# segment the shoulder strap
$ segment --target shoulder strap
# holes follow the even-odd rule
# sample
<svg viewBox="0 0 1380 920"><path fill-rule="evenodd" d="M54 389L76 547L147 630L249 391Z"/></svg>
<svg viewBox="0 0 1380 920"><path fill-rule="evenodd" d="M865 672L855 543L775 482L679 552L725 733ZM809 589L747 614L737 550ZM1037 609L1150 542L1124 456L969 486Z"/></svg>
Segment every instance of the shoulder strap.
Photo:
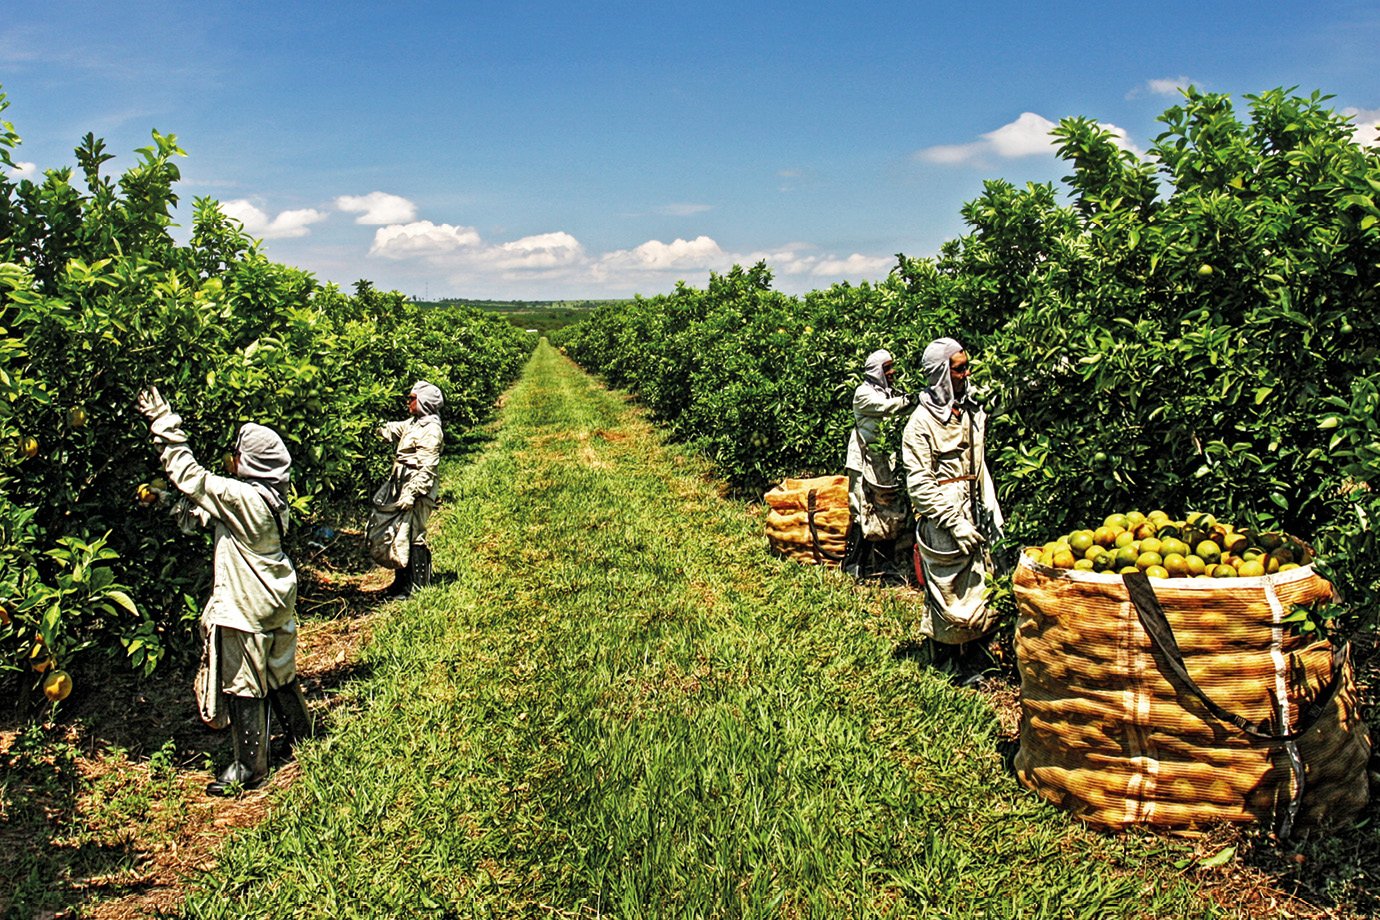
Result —
<svg viewBox="0 0 1380 920"><path fill-rule="evenodd" d="M815 519L817 511L817 490L811 488L807 495L807 524L811 539L811 550L817 565L824 560L837 561L842 561L844 554L834 553L823 549L820 542Z"/></svg>
<svg viewBox="0 0 1380 920"><path fill-rule="evenodd" d="M1272 718L1255 723L1227 710L1209 698L1189 674L1171 627L1147 577L1143 572L1123 574L1123 579L1142 626L1159 655L1182 686L1201 701L1213 716L1234 726L1251 737L1279 741L1292 741L1307 733L1323 715L1340 687L1350 649L1349 641L1333 651L1332 668L1329 683L1315 699L1302 709L1293 731L1285 731L1286 726L1278 726L1278 731L1272 730ZM1278 711L1278 702L1272 694L1272 712Z"/></svg>

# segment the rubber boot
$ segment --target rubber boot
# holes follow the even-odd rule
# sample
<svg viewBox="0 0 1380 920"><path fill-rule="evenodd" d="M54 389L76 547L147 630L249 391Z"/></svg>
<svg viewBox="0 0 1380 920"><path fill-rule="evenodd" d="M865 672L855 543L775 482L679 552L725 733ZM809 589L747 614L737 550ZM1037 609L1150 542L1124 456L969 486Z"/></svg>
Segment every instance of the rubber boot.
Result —
<svg viewBox="0 0 1380 920"><path fill-rule="evenodd" d="M846 540L844 555L841 566L845 573L855 578L861 577L862 572L862 566L867 547L863 537L861 526L857 524L852 524L849 529Z"/></svg>
<svg viewBox="0 0 1380 920"><path fill-rule="evenodd" d="M395 570L393 580L383 593L387 597L401 597L409 595L412 585L412 575L414 563L410 555L408 566Z"/></svg>
<svg viewBox="0 0 1380 920"><path fill-rule="evenodd" d="M275 758L286 759L291 754L291 748L301 741L307 740L315 736L315 724L299 682L295 678L290 683L270 691L268 697L274 718L283 730L283 746L275 745L272 752Z"/></svg>
<svg viewBox="0 0 1380 920"><path fill-rule="evenodd" d="M226 694L226 703L230 715L233 746L233 761L206 789L207 794L224 796L237 794L241 791L259 788L266 780L268 775L269 735L269 701L265 698L240 697Z"/></svg>
<svg viewBox="0 0 1380 920"><path fill-rule="evenodd" d="M904 576L898 567L895 560L896 540L875 541L872 546L872 555L870 575L879 580L885 585L894 586L906 583Z"/></svg>
<svg viewBox="0 0 1380 920"><path fill-rule="evenodd" d="M418 590L431 584L433 575L431 551L426 544L413 544L410 551L410 586L408 592L409 596Z"/></svg>
<svg viewBox="0 0 1380 920"><path fill-rule="evenodd" d="M962 687L975 687L980 684L983 678L996 670L996 663L987 650L985 640L974 640L958 646L958 654L956 658L957 670L953 679L956 685Z"/></svg>

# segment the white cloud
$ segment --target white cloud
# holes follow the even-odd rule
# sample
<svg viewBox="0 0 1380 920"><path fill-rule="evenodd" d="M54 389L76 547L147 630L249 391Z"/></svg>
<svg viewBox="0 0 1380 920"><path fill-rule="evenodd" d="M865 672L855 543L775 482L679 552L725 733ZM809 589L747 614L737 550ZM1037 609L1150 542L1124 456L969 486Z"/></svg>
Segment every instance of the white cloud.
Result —
<svg viewBox="0 0 1380 920"><path fill-rule="evenodd" d="M31 162L18 161L14 161L13 167L10 171L11 175L14 179L27 179L31 181L36 181L39 177L39 173L37 165Z"/></svg>
<svg viewBox="0 0 1380 920"><path fill-rule="evenodd" d="M1058 145L1050 133L1056 126L1055 122L1035 113L1024 112L1014 121L982 135L980 140L958 145L937 145L921 149L913 155L916 160L941 165L968 165L977 167L988 166L993 159L1013 159L1055 154ZM1139 155L1141 151L1131 142L1126 131L1112 124L1101 124L1102 128L1110 132L1117 146Z"/></svg>
<svg viewBox="0 0 1380 920"><path fill-rule="evenodd" d="M1365 110L1352 107L1348 107L1341 110L1340 114L1349 117L1355 124L1354 139L1356 143L1366 146L1380 146L1380 109Z"/></svg>
<svg viewBox="0 0 1380 920"><path fill-rule="evenodd" d="M1055 123L1037 114L1025 112L1015 121L981 136L995 154L1004 159L1017 158L1048 153L1055 144L1049 134L1055 128Z"/></svg>
<svg viewBox="0 0 1380 920"><path fill-rule="evenodd" d="M404 259L412 257L435 257L479 246L481 242L479 234L474 228L442 224L435 224L430 221L419 221L405 224L396 224L378 228L368 254L393 259Z"/></svg>
<svg viewBox="0 0 1380 920"><path fill-rule="evenodd" d="M407 224L415 219L417 210L415 204L407 199L380 191L376 191L362 196L340 196L335 199L335 205L339 210L349 212L359 212L360 216L355 219L355 223L367 225L380 225Z"/></svg>
<svg viewBox="0 0 1380 920"><path fill-rule="evenodd" d="M693 269L709 270L730 267L723 264L728 257L712 238L702 235L692 240L676 239L669 243L656 240L647 241L630 250L618 250L607 253L599 259L599 265L604 268L614 268L657 271Z"/></svg>
<svg viewBox="0 0 1380 920"><path fill-rule="evenodd" d="M580 264L584 259L584 249L577 239L565 232L553 232L526 237L482 250L481 258L505 269L547 269Z"/></svg>
<svg viewBox="0 0 1380 920"><path fill-rule="evenodd" d="M1139 85L1126 94L1128 99L1134 99L1146 95L1178 97L1182 91L1190 86L1202 86L1201 81L1196 81L1185 75L1174 77L1157 78L1148 80L1143 84Z"/></svg>
<svg viewBox="0 0 1380 920"><path fill-rule="evenodd" d="M246 232L251 236L263 239L296 238L308 235L310 225L325 219L329 215L315 209L302 209L286 210L271 218L262 210L246 199L238 199L218 203L223 214L242 223Z"/></svg>
<svg viewBox="0 0 1380 920"><path fill-rule="evenodd" d="M691 216L709 211L713 209L711 205L695 203L671 203L657 209L658 213L670 216Z"/></svg>

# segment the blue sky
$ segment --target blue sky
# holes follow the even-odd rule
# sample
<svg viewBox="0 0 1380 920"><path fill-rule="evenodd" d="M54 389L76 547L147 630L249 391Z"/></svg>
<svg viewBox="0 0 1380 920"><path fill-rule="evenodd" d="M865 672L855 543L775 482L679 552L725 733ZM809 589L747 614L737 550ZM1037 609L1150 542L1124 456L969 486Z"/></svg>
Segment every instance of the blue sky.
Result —
<svg viewBox="0 0 1380 920"><path fill-rule="evenodd" d="M175 134L184 149L181 220L189 221L192 198L210 195L260 239L269 256L345 286L360 278L416 296L518 299L601 298L668 292L679 278L703 287L711 272L766 259L781 290L793 292L884 277L898 252L923 257L964 231L959 211L988 178L1056 182L1065 172L1047 141L1048 126L1066 116L1088 116L1122 132L1129 148L1147 150L1182 83L1241 97L1280 86L1332 94L1334 106L1370 126L1380 117L1380 4L1350 0L1291 2L1032 3L766 2L391 2L83 2L7 0L0 22L0 83L12 103L5 115L24 140L14 156L28 176L73 163L72 149L88 131L105 138L122 169L155 130Z"/></svg>

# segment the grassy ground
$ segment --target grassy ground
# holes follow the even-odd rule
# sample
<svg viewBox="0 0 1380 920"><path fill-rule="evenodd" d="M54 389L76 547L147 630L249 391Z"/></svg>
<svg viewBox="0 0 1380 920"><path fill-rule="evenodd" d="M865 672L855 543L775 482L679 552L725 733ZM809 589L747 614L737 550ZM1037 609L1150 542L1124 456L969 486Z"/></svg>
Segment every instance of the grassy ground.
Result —
<svg viewBox="0 0 1380 920"><path fill-rule="evenodd" d="M1214 916L1219 910L1182 866L1193 845L1148 835L1105 837L1085 831L1017 786L998 753L1001 726L988 696L955 689L907 655L907 614L882 594L853 591L836 576L767 558L757 517L722 499L703 465L665 446L640 416L543 346L507 403L497 440L479 459L447 477L449 506L435 540L441 582L377 628L348 716L337 715L329 739L303 752L300 777L264 825L241 835L185 905L189 916L493 916L534 915L689 916Z"/></svg>

